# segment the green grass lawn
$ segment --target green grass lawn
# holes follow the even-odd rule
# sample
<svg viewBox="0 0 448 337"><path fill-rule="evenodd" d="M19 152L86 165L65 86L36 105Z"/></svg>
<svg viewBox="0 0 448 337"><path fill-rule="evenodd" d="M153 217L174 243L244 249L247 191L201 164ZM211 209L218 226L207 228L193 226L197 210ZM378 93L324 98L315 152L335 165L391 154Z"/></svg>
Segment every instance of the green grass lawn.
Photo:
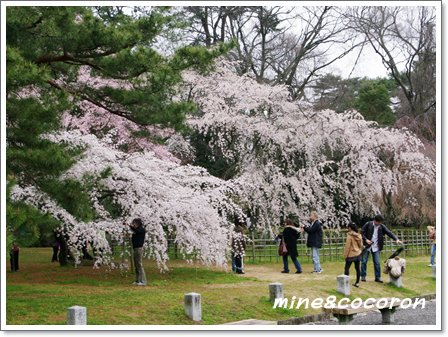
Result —
<svg viewBox="0 0 448 337"><path fill-rule="evenodd" d="M320 310L273 309L268 299L268 283L278 281L283 283L286 297L293 296L312 299L319 297L325 298L331 295L343 296L335 293L336 276L343 272L343 262L323 262L324 273L320 275L311 274L312 265L303 260L304 274L280 274L282 267L280 263L246 264L246 275L236 275L217 268L209 268L180 261L170 261L170 272L161 275L153 261L145 261L145 268L149 284L145 287L137 287L130 285L134 280L132 273L124 274L118 270L94 269L90 266L74 267L61 267L56 263L51 263L51 249L43 248L23 248L20 254L20 270L15 273L7 272L7 325L25 324L62 325L66 324L66 309L71 306L78 305L87 307L88 325L104 325L196 324L184 316L183 297L186 292L199 292L202 296L202 324L218 324L252 318L267 320L280 320L320 312ZM411 297L435 292L435 281L431 277L431 269L427 267L428 257L407 258L408 268L405 274L403 289L398 289L390 285L371 282L373 273L372 261L369 261L368 278L369 282L361 284L361 288L352 290L352 297Z"/></svg>

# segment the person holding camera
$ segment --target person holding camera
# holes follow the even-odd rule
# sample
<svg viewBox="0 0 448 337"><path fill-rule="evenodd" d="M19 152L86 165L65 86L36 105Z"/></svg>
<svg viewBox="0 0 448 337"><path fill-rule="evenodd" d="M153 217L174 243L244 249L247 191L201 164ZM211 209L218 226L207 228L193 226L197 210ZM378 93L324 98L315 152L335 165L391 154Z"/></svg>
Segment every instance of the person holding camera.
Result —
<svg viewBox="0 0 448 337"><path fill-rule="evenodd" d="M316 211L312 211L309 215L309 226L301 226L301 230L306 232L308 234L307 243L307 247L311 248L311 255L314 269L312 273L315 273L319 274L323 272L323 269L321 268L319 254L319 249L322 247L323 235L322 223L318 219L318 215Z"/></svg>
<svg viewBox="0 0 448 337"><path fill-rule="evenodd" d="M142 286L146 286L147 282L142 260L143 258L143 246L145 238L146 231L140 218L135 218L129 226L126 222L124 225L128 225L133 233L132 236L132 242L134 263L136 275L136 280L132 285Z"/></svg>

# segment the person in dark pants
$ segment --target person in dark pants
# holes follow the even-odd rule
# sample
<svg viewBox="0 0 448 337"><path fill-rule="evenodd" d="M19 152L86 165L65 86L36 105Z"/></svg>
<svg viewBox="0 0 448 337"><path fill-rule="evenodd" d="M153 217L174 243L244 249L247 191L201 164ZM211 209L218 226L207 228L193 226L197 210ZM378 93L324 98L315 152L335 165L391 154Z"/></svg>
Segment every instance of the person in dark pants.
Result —
<svg viewBox="0 0 448 337"><path fill-rule="evenodd" d="M351 222L348 226L348 230L346 242L344 252L345 263L345 267L344 274L349 276L349 271L353 262L355 264L356 276L356 281L354 285L355 287L359 287L360 275L360 265L362 250L362 237L358 230L356 223Z"/></svg>
<svg viewBox="0 0 448 337"><path fill-rule="evenodd" d="M384 219L382 215L376 215L373 221L369 221L363 226L361 231L363 242L365 247L363 251L361 261L362 261L361 270L361 281L366 282L366 272L368 259L371 252L372 254L374 267L375 277L375 282L384 283L381 279L380 252L382 251L384 243L384 235L387 235L391 238L398 244L403 244L383 223Z"/></svg>
<svg viewBox="0 0 448 337"><path fill-rule="evenodd" d="M298 254L297 249L297 241L299 237L299 229L295 226L291 219L286 219L284 222L284 229L281 235L278 236L279 239L283 238L287 248L288 253L282 256L283 260L283 265L284 267L282 273L289 273L288 256L290 257L294 264L296 268L296 273L298 274L302 273L302 269L300 264L297 258Z"/></svg>
<svg viewBox="0 0 448 337"><path fill-rule="evenodd" d="M52 246L53 250L53 254L51 262L57 262L58 260L58 255L60 248L60 243L57 231L53 231L54 237L54 238Z"/></svg>
<svg viewBox="0 0 448 337"><path fill-rule="evenodd" d="M132 245L133 249L134 261L136 276L136 280L132 285L145 286L147 283L147 281L143 265L143 246L145 238L146 232L141 219L137 218L132 221L132 222L129 226L133 233L132 236Z"/></svg>
<svg viewBox="0 0 448 337"><path fill-rule="evenodd" d="M18 245L15 243L13 243L10 252L10 259L11 271L14 272L19 270L19 253L20 249Z"/></svg>
<svg viewBox="0 0 448 337"><path fill-rule="evenodd" d="M307 226L301 226L302 230L308 233L307 243L307 247L311 248L311 255L313 263L314 269L312 273L317 273L319 274L323 272L323 269L321 268L319 254L319 250L322 246L323 233L322 224L318 219L318 215L316 211L311 211L309 217L310 224Z"/></svg>
<svg viewBox="0 0 448 337"><path fill-rule="evenodd" d="M85 260L93 260L93 258L89 253L87 247L88 243L86 242L82 247L82 251L83 257L81 257Z"/></svg>
<svg viewBox="0 0 448 337"><path fill-rule="evenodd" d="M235 267L235 272L239 274L245 274L243 268L243 258L245 254L246 244L243 232L243 228L238 224L234 227L234 232L232 238L232 254L234 259Z"/></svg>
<svg viewBox="0 0 448 337"><path fill-rule="evenodd" d="M435 227L431 226L427 226L428 233L428 237L431 243L431 255L429 267L435 266L436 245L436 231Z"/></svg>

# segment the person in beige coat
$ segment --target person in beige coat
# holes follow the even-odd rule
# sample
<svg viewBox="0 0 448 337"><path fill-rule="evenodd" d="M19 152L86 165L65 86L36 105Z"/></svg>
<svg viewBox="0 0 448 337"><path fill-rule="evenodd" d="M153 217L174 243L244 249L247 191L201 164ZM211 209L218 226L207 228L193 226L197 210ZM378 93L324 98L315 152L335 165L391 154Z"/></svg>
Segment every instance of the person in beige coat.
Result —
<svg viewBox="0 0 448 337"><path fill-rule="evenodd" d="M353 262L355 264L356 276L356 283L352 285L356 286L354 287L359 287L360 275L360 264L363 244L362 246L362 237L358 230L356 223L351 222L348 226L348 232L344 251L345 265L345 269L344 274L348 276L350 268Z"/></svg>

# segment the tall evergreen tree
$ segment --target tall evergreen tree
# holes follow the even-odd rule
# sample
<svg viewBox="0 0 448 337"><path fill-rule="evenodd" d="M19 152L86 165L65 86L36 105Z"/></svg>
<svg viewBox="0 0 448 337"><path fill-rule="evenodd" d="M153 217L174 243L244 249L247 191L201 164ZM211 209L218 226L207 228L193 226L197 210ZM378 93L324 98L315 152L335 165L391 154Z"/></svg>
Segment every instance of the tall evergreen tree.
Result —
<svg viewBox="0 0 448 337"><path fill-rule="evenodd" d="M391 108L390 94L388 88L386 87L387 81L379 80L367 80L362 83L356 100L354 105L363 115L365 119L377 121L381 125L392 125L395 121L395 116Z"/></svg>
<svg viewBox="0 0 448 337"><path fill-rule="evenodd" d="M363 115L365 119L375 121L384 126L390 126L394 124L396 118L391 106L391 94L395 91L397 87L393 79L389 78L379 78L375 79L363 78L342 79L340 76L336 76L331 74L327 74L318 80L313 87L315 97L314 107L319 110L330 109L339 113L354 109L358 110Z"/></svg>
<svg viewBox="0 0 448 337"><path fill-rule="evenodd" d="M197 47L179 48L169 59L157 52L154 46L158 37L173 24L167 8L153 6L150 10L135 8L132 14L126 13L122 7L21 7L9 6L6 11L7 63L7 177L9 186L14 184L35 186L47 193L78 219L85 221L95 218L87 192L88 186L78 181L59 178L62 173L74 164L82 149L72 150L46 139L43 135L59 129L62 112L84 113L78 109L80 102L87 102L112 114L121 116L141 125L157 124L178 130L183 128L185 114L195 109L194 104L173 99L176 85L181 81L181 71L189 67L206 70L215 56L223 52L225 48L216 46L213 50ZM10 241L25 238L17 231L33 233L34 239L39 238L39 222L44 221L28 207L8 200L8 216L9 234L16 233L16 238L9 237ZM23 245L31 241L24 240Z"/></svg>

